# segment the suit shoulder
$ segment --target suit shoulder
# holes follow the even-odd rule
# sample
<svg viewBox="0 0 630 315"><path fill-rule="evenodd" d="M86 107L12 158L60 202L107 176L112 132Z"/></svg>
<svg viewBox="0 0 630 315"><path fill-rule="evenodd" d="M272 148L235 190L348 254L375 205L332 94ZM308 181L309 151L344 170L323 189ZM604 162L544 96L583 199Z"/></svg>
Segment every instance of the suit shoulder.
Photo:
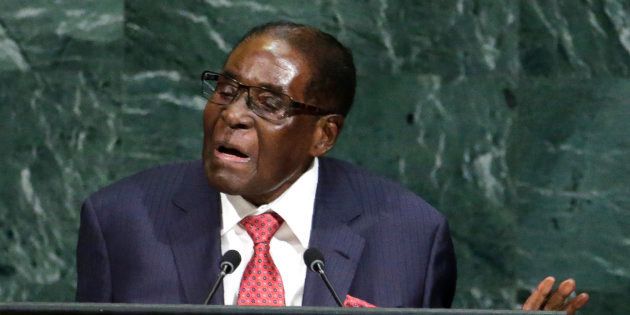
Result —
<svg viewBox="0 0 630 315"><path fill-rule="evenodd" d="M376 174L350 163L332 158L324 158L321 162L321 166L326 172L347 177L347 183L352 186L355 196L360 196L360 201L367 210L371 209L375 212L387 212L401 218L416 218L421 217L422 219L440 223L446 220L445 216L428 203L424 199L400 184L392 180Z"/></svg>
<svg viewBox="0 0 630 315"><path fill-rule="evenodd" d="M111 184L102 188L89 196L88 200L97 206L104 204L119 202L135 198L144 198L147 194L158 195L165 195L172 194L174 187L178 186L185 174L193 169L201 167L201 161L191 161L171 163L157 166L144 170L118 180Z"/></svg>

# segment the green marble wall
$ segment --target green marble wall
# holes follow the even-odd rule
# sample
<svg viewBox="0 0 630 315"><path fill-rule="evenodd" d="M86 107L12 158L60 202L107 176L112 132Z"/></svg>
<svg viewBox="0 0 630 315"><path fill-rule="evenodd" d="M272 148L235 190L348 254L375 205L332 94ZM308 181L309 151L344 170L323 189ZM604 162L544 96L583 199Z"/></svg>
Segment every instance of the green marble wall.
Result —
<svg viewBox="0 0 630 315"><path fill-rule="evenodd" d="M203 69L218 69L235 41L252 25L279 18L312 24L334 34L353 49L359 73L359 89L356 103L335 155L399 181L420 194L449 217L454 234L460 273L455 306L471 308L516 308L536 282L548 274L575 277L581 289L591 292L592 300L584 314L630 313L626 300L630 295L630 127L630 2L626 0L541 1L240 1L218 0L196 1L38 1L4 0L0 2L0 147L5 153L0 156L0 301L71 301L74 295L74 250L80 203L91 192L114 180L150 166L169 161L196 158L200 155L202 99L199 94L198 76Z"/></svg>

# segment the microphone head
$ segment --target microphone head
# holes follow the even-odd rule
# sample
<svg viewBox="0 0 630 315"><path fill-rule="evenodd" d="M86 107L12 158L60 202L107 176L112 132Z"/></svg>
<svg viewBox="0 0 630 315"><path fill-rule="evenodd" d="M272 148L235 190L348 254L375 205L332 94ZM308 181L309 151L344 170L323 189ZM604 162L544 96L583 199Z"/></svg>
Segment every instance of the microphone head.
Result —
<svg viewBox="0 0 630 315"><path fill-rule="evenodd" d="M323 254L317 249L315 248L308 248L304 253L303 257L305 263L311 271L315 272L319 272L318 268L319 269L323 269L325 262ZM315 267L319 266L319 268Z"/></svg>
<svg viewBox="0 0 630 315"><path fill-rule="evenodd" d="M235 250L228 250L222 257L220 263L220 267L223 271L224 268L226 274L229 274L233 272L239 265L241 261L241 256L239 252Z"/></svg>

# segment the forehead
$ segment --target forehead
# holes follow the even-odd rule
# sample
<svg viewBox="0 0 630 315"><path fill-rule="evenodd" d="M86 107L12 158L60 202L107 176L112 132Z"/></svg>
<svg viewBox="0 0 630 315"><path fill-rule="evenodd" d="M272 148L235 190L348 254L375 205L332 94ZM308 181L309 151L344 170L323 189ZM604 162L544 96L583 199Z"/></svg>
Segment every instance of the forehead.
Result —
<svg viewBox="0 0 630 315"><path fill-rule="evenodd" d="M304 93L311 77L312 72L306 58L299 51L283 40L264 35L245 40L232 51L224 67L224 72L233 76L238 80L249 85L265 86L277 89L299 100L303 100Z"/></svg>

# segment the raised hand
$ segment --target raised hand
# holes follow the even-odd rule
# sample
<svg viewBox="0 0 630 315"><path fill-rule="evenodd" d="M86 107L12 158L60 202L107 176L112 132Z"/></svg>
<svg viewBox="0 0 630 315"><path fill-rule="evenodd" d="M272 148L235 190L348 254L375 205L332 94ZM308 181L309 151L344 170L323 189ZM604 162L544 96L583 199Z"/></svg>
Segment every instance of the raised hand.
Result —
<svg viewBox="0 0 630 315"><path fill-rule="evenodd" d="M540 282L537 287L528 298L523 305L522 310L536 310L565 311L569 315L574 315L576 311L586 305L589 299L589 295L586 293L582 293L571 299L566 299L576 290L576 282L572 279L568 279L559 284L558 289L552 292L552 289L555 282L555 278L550 276Z"/></svg>

